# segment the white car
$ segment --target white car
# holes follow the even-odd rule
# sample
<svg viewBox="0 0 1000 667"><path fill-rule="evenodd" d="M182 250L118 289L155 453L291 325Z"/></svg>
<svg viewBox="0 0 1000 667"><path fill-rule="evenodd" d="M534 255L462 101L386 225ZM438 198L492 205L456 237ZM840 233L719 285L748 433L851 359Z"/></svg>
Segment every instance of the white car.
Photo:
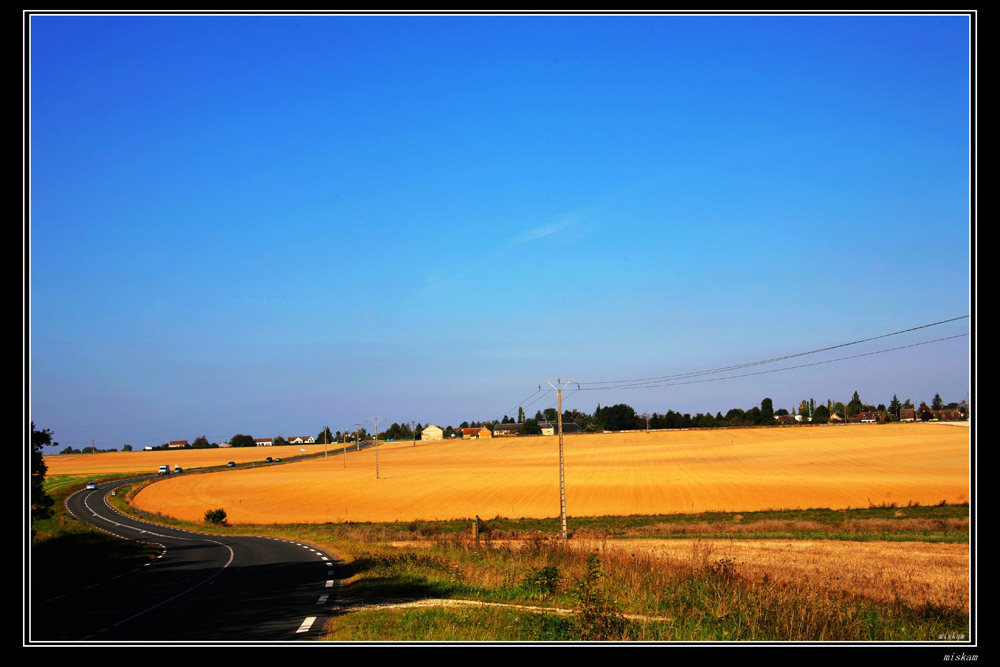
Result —
<svg viewBox="0 0 1000 667"><path fill-rule="evenodd" d="M87 481L85 489L88 490L96 490L97 488L97 483L94 481Z"/></svg>

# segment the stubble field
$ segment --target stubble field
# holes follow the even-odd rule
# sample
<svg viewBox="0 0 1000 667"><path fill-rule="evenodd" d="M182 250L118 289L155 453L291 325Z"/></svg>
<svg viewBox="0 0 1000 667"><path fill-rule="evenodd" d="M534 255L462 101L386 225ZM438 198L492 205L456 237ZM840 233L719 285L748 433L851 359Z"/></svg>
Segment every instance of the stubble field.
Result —
<svg viewBox="0 0 1000 667"><path fill-rule="evenodd" d="M810 427L642 432L565 436L565 481L567 516L589 516L822 507L834 509L886 504L960 503L969 501L969 430L942 424ZM558 438L545 436L420 443L382 443L379 447L343 455L208 474L175 476L144 488L133 498L138 509L199 522L207 509L224 508L230 523L302 523L433 520L479 517L539 518L559 516ZM221 462L234 459L241 450L203 450L216 454ZM256 460L278 453L250 450ZM184 464L180 451L173 458Z"/></svg>

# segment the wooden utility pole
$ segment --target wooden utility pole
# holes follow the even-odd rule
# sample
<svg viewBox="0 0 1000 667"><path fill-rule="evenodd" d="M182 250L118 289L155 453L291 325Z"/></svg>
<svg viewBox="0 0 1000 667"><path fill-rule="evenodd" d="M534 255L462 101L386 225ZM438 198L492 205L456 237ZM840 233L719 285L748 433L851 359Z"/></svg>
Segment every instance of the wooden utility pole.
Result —
<svg viewBox="0 0 1000 667"><path fill-rule="evenodd" d="M546 382L557 390L558 404L558 416L557 420L558 428L559 456L560 507L561 529L561 536L564 540L568 538L566 519L565 488L564 463L564 452L562 418L562 401L561 396L562 388L569 384L579 384L564 378L555 378Z"/></svg>
<svg viewBox="0 0 1000 667"><path fill-rule="evenodd" d="M380 416L375 417L370 417L368 421L372 421L375 425L375 437L376 459L376 478L379 479L380 478L379 467L379 458L378 435L378 422L385 418Z"/></svg>

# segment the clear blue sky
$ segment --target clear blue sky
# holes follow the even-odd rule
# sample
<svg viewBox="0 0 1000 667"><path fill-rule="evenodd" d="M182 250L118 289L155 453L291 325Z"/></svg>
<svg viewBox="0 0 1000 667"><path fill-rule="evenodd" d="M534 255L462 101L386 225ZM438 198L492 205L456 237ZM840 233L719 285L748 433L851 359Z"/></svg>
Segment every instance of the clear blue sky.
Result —
<svg viewBox="0 0 1000 667"><path fill-rule="evenodd" d="M30 21L28 392L31 419L63 445L154 445L173 439L317 434L325 424L336 432L377 414L390 423L501 419L553 375L588 382L671 375L793 354L970 314L970 25L966 16L646 16L640 17L40 16ZM646 389L574 392L563 407L585 410L625 401L640 411L713 412L752 407L765 397L790 410L803 399L848 401L856 389L866 402L969 399L970 337L851 360L736 379ZM797 361L814 362L971 332L969 319ZM556 403L551 393L527 408L530 413Z"/></svg>

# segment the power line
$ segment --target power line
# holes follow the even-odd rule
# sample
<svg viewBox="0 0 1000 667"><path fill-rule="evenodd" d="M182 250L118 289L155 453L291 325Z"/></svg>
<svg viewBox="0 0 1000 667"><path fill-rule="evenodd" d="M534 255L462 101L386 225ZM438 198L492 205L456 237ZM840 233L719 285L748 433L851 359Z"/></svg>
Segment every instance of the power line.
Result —
<svg viewBox="0 0 1000 667"><path fill-rule="evenodd" d="M580 385L606 385L602 387L588 389L593 390L603 388L608 389L617 388L613 385L630 385L630 388L649 382L651 386L662 386L656 383L671 380L676 380L713 374L757 366L819 353L872 341L915 331L968 318L968 314L961 316L923 325L854 341L812 350L776 357L769 359L713 369L678 374L635 379L597 382L581 382Z"/></svg>
<svg viewBox="0 0 1000 667"><path fill-rule="evenodd" d="M834 359L768 370L729 376L696 380L681 381L640 382L632 384L598 387L581 387L579 391L596 391L639 388L661 387L719 381L773 373L855 359L895 351L968 336L968 332L956 335L917 343Z"/></svg>

